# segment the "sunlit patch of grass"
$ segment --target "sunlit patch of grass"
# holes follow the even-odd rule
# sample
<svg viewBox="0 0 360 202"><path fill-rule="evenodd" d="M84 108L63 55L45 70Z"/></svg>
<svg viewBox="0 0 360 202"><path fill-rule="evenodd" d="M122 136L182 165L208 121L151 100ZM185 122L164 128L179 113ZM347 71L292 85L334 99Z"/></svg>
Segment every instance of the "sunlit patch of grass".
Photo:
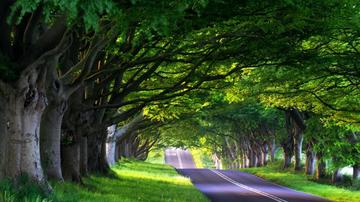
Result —
<svg viewBox="0 0 360 202"><path fill-rule="evenodd" d="M211 159L211 152L208 151L208 150L201 148L191 148L190 151L193 157L193 159L197 168L215 168L214 164Z"/></svg>
<svg viewBox="0 0 360 202"><path fill-rule="evenodd" d="M72 183L58 183L54 184L55 190L55 198L59 201L80 201L123 202L146 201L152 201L156 202L163 201L200 201L207 201L204 195L199 192L191 183L189 179L182 177L172 168L170 166L137 161L123 160L113 167L114 177L107 177L94 175L84 179L84 186L80 186Z"/></svg>
<svg viewBox="0 0 360 202"><path fill-rule="evenodd" d="M148 157L146 160L146 162L154 163L159 164L163 164L165 163L164 156L164 150L162 149L154 149L149 152Z"/></svg>
<svg viewBox="0 0 360 202"><path fill-rule="evenodd" d="M282 185L301 191L309 193L323 197L334 201L343 202L351 202L360 201L360 191L354 191L330 185L325 184L321 184L313 181L309 177L304 174L299 172L295 172L290 169L284 170L281 169L281 162L276 162L269 165L265 167L240 169L243 171L248 172L268 180L276 183Z"/></svg>

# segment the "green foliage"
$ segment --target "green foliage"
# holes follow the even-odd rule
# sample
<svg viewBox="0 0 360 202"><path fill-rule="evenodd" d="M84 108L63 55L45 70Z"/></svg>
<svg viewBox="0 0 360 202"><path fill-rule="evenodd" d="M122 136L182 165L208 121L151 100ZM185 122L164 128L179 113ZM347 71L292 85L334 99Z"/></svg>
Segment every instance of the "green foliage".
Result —
<svg viewBox="0 0 360 202"><path fill-rule="evenodd" d="M12 11L8 21L9 23L15 19L19 24L25 15L25 14L32 13L41 6L43 9L43 14L46 20L50 22L53 17L54 13L65 15L70 23L72 23L80 17L82 20L86 30L98 30L99 22L101 17L105 14L109 14L113 15L119 11L115 3L111 0L96 1L96 0L85 1L81 0L53 0L49 1L37 0L18 0L12 7Z"/></svg>
<svg viewBox="0 0 360 202"><path fill-rule="evenodd" d="M331 169L353 165L360 161L359 156L359 143L353 142L350 139L352 132L343 127L339 127L333 123L323 123L320 118L315 116L307 120L306 121L307 128L305 132L305 142L310 141L314 141L314 147L315 151L320 152L327 158L332 159L332 165Z"/></svg>

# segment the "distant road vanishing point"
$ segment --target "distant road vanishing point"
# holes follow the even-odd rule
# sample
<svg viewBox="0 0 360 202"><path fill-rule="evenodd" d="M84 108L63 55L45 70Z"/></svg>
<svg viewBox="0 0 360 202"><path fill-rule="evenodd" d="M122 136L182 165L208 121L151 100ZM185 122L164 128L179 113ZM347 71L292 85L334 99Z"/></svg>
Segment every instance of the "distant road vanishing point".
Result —
<svg viewBox="0 0 360 202"><path fill-rule="evenodd" d="M191 179L192 183L212 201L215 202L292 202L329 202L329 200L301 192L296 191L288 188L271 183L253 175L239 171L227 170L197 169L194 162L191 154L189 151L180 149L165 149L165 162L176 168L179 173Z"/></svg>

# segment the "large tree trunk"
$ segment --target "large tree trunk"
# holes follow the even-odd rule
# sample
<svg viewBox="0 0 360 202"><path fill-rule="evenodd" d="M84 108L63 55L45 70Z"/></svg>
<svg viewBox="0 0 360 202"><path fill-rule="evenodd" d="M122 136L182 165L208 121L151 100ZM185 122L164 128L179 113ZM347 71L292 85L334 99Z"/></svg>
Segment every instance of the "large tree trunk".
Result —
<svg viewBox="0 0 360 202"><path fill-rule="evenodd" d="M213 154L212 155L212 159L214 163L215 169L222 169L222 164L220 159L216 153L215 153Z"/></svg>
<svg viewBox="0 0 360 202"><path fill-rule="evenodd" d="M295 170L298 171L302 170L301 161L302 148L303 138L303 134L299 127L296 127L294 133L295 131L294 138L294 143L295 161Z"/></svg>
<svg viewBox="0 0 360 202"><path fill-rule="evenodd" d="M285 126L287 130L287 138L282 141L281 146L283 147L284 155L284 163L283 168L289 168L291 165L291 160L293 156L294 150L294 145L293 136L294 138L293 127L294 125L292 120L291 117L290 112L288 109L285 113Z"/></svg>
<svg viewBox="0 0 360 202"><path fill-rule="evenodd" d="M106 132L105 128L100 130L97 130L97 132L88 136L88 161L87 159L88 164L88 168L89 172L99 172L106 173L109 171L110 167L107 161L106 148L106 135L103 134L104 130Z"/></svg>
<svg viewBox="0 0 360 202"><path fill-rule="evenodd" d="M229 152L230 165L231 169L237 168L236 167L236 159L237 161L236 155L235 146L234 148L232 140L231 143L229 139L230 138L225 137L225 141L227 148L228 154Z"/></svg>
<svg viewBox="0 0 360 202"><path fill-rule="evenodd" d="M353 165L353 179L355 180L360 178L360 165L356 164L357 165Z"/></svg>
<svg viewBox="0 0 360 202"><path fill-rule="evenodd" d="M116 162L116 143L114 142L107 142L106 145L106 155L107 161L110 166L115 164Z"/></svg>
<svg viewBox="0 0 360 202"><path fill-rule="evenodd" d="M114 135L115 135L116 126L114 125L113 125L107 128L107 133L106 150L106 157L107 161L110 166L115 164L116 148L116 143Z"/></svg>
<svg viewBox="0 0 360 202"><path fill-rule="evenodd" d="M286 122L285 126L287 130L288 134L287 140L285 141L286 147L290 146L288 141L292 141L293 151L295 155L295 170L302 170L301 163L302 144L303 140L303 132L305 128L304 118L301 112L300 112L296 109L290 109L285 112L285 118ZM284 168L285 167L289 166L289 164L284 164ZM290 150L287 147L286 150ZM290 155L289 151L287 155ZM292 156L292 152L291 151L291 156Z"/></svg>
<svg viewBox="0 0 360 202"><path fill-rule="evenodd" d="M316 178L318 179L322 179L326 177L326 162L322 155L318 153L317 156L317 163Z"/></svg>
<svg viewBox="0 0 360 202"><path fill-rule="evenodd" d="M87 137L83 137L85 136L81 137L80 150L80 172L82 176L87 176L88 174L88 150Z"/></svg>
<svg viewBox="0 0 360 202"><path fill-rule="evenodd" d="M115 162L118 162L121 158L121 151L120 144L117 142L115 146Z"/></svg>
<svg viewBox="0 0 360 202"><path fill-rule="evenodd" d="M266 151L262 151L261 154L261 166L266 166L267 164L267 152Z"/></svg>
<svg viewBox="0 0 360 202"><path fill-rule="evenodd" d="M46 92L48 99L49 104L44 113L42 117L41 124L41 157L44 168L45 173L48 178L62 181L63 179L61 168L61 154L60 150L61 138L61 131L63 118L64 114L67 109L67 104L68 96L69 92L66 91L63 83L58 78L57 67L58 69L58 59L56 59L51 67L49 67L46 76Z"/></svg>
<svg viewBox="0 0 360 202"><path fill-rule="evenodd" d="M80 183L82 182L80 172L80 144L77 142L73 142L72 144L66 145L62 145L62 151L61 149L62 157L62 166L63 176L65 180L72 181Z"/></svg>
<svg viewBox="0 0 360 202"><path fill-rule="evenodd" d="M109 172L110 168L110 166L107 160L107 156L106 145L107 141L106 140L106 132L105 130L105 134L101 135L104 137L102 137L101 146L99 164L99 169L98 171L102 172L100 173L105 173L105 174ZM114 159L114 156L113 157Z"/></svg>
<svg viewBox="0 0 360 202"><path fill-rule="evenodd" d="M269 145L270 155L270 161L273 162L275 161L276 145L275 138L273 138L273 139Z"/></svg>
<svg viewBox="0 0 360 202"><path fill-rule="evenodd" d="M92 172L96 171L99 165L100 146L99 142L101 142L99 138L98 139L97 134L90 134L88 137L88 169L91 173Z"/></svg>
<svg viewBox="0 0 360 202"><path fill-rule="evenodd" d="M308 175L314 175L315 173L315 162L316 154L313 149L312 144L310 141L306 146L306 158L305 169L305 173Z"/></svg>
<svg viewBox="0 0 360 202"><path fill-rule="evenodd" d="M257 154L255 150L251 150L251 154L250 159L251 157L250 162L250 167L256 167L258 163Z"/></svg>
<svg viewBox="0 0 360 202"><path fill-rule="evenodd" d="M333 172L332 177L332 182L333 184L337 184L337 183L341 182L342 176L340 172L340 169L337 169Z"/></svg>
<svg viewBox="0 0 360 202"><path fill-rule="evenodd" d="M267 165L267 158L268 152L268 148L267 144L263 144L261 148L261 166L263 166Z"/></svg>
<svg viewBox="0 0 360 202"><path fill-rule="evenodd" d="M6 103L7 105L6 99L2 93L1 89L0 92L0 180L4 179L4 178L6 174L3 170L4 170L6 163L5 158L6 160L6 154L8 154L7 149L8 138L9 138L7 134L7 127L6 108Z"/></svg>
<svg viewBox="0 0 360 202"><path fill-rule="evenodd" d="M256 149L256 156L257 162L256 163L256 167L261 167L262 166L261 162L262 158L262 153L260 148L258 146Z"/></svg>
<svg viewBox="0 0 360 202"><path fill-rule="evenodd" d="M292 147L290 147L287 145L285 146L283 146L284 154L284 161L283 168L288 168L292 165L291 164L293 153Z"/></svg>
<svg viewBox="0 0 360 202"><path fill-rule="evenodd" d="M63 116L66 109L66 102L62 102L62 104L52 103L48 106L43 115L41 125L41 157L45 172L48 178L62 181L63 179L61 167L61 155L60 151L61 135L61 129Z"/></svg>
<svg viewBox="0 0 360 202"><path fill-rule="evenodd" d="M0 92L1 102L0 111L2 116L0 125L2 128L0 129L1 135L1 144L0 152L2 157L1 161L0 176L14 179L22 173L26 174L32 179L38 182L45 182L40 159L40 122L43 111L46 105L46 99L43 87L39 83L41 79L36 69L31 69L24 72L15 86L8 86L0 82Z"/></svg>
<svg viewBox="0 0 360 202"><path fill-rule="evenodd" d="M247 159L249 159L246 151L245 150L243 155L242 162L242 167L244 168L248 168L249 164L249 160Z"/></svg>

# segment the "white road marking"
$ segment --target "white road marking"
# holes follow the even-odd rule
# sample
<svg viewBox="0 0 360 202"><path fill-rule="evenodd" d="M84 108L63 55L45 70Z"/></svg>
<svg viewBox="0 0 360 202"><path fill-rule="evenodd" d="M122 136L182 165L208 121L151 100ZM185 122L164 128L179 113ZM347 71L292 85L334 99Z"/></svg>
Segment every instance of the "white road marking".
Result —
<svg viewBox="0 0 360 202"><path fill-rule="evenodd" d="M215 170L209 170L211 171L219 176L225 180L237 186L247 190L261 195L269 198L274 200L278 202L289 202L285 200L271 194L255 189L243 184L236 181L221 173Z"/></svg>
<svg viewBox="0 0 360 202"><path fill-rule="evenodd" d="M177 157L179 162L179 168L182 169L183 167L182 161L179 153L179 150L176 150Z"/></svg>

